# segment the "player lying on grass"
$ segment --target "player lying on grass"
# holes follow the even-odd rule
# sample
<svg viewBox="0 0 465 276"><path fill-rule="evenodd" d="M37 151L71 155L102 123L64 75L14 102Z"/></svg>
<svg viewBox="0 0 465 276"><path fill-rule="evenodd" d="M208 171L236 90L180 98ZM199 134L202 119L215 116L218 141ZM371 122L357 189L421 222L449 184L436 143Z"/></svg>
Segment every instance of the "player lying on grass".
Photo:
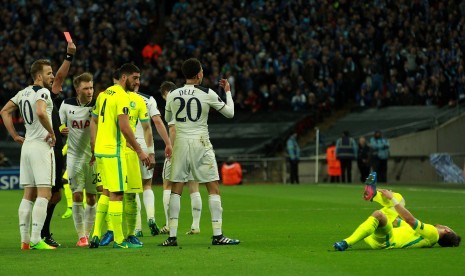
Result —
<svg viewBox="0 0 465 276"><path fill-rule="evenodd" d="M437 243L443 247L458 247L462 238L447 226L437 224L433 225L425 223L415 218L405 207L405 202L402 196L389 190L381 189L376 189L376 172L373 172L367 177L364 198L366 200L375 201L379 203L384 207L374 212L370 217L357 227L357 229L347 238L333 245L336 250L342 251L362 240L363 240L373 249L404 248L415 248L432 247Z"/></svg>

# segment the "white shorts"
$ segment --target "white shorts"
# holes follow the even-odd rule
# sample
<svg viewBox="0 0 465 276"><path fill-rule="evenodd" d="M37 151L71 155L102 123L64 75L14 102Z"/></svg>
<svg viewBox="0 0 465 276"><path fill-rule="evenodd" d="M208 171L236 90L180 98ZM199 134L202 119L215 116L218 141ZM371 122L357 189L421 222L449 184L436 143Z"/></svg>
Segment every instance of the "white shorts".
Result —
<svg viewBox="0 0 465 276"><path fill-rule="evenodd" d="M69 154L67 156L67 166L68 178L70 186L72 192L82 192L84 188L88 194L96 194L97 175L96 170L96 165L90 166L89 164L90 158L77 158Z"/></svg>
<svg viewBox="0 0 465 276"><path fill-rule="evenodd" d="M154 169L150 169L150 170L144 165L142 161L139 160L140 170L142 179L144 180L149 179L153 179Z"/></svg>
<svg viewBox="0 0 465 276"><path fill-rule="evenodd" d="M171 172L171 159L165 158L162 174L162 179L169 180ZM194 181L194 180L193 176L191 172L189 172L188 180L190 181Z"/></svg>
<svg viewBox="0 0 465 276"><path fill-rule="evenodd" d="M20 164L20 184L25 187L33 187L40 186L51 187L55 185L56 170L54 152L53 148L46 142L34 141L31 142L25 142L22 146Z"/></svg>
<svg viewBox="0 0 465 276"><path fill-rule="evenodd" d="M154 170L155 169L150 169L150 170L144 165L142 161L139 160L140 170L142 179L144 180L153 178ZM145 139L136 138L136 140L140 145L142 149L145 153L149 154L146 144Z"/></svg>
<svg viewBox="0 0 465 276"><path fill-rule="evenodd" d="M200 183L204 183L219 180L219 176L217 164L213 148L208 138L202 138L188 139L184 138L180 139L177 137L174 144L173 150L173 154L171 158L171 167L169 180L173 182L187 182L189 179L189 173L192 173L193 179Z"/></svg>

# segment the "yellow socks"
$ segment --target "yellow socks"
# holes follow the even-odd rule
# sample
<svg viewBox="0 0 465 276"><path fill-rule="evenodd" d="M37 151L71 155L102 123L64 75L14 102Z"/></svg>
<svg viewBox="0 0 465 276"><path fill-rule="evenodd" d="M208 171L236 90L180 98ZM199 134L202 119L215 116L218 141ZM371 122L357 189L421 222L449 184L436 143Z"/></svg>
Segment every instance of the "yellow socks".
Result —
<svg viewBox="0 0 465 276"><path fill-rule="evenodd" d="M127 236L136 234L135 233L136 224L137 216L137 204L135 198L135 194L126 193L124 196L124 209L127 228Z"/></svg>
<svg viewBox="0 0 465 276"><path fill-rule="evenodd" d="M67 203L67 207L70 208L72 208L73 204L72 192L69 184L65 184L64 183L63 188Z"/></svg>
<svg viewBox="0 0 465 276"><path fill-rule="evenodd" d="M92 236L96 236L101 237L101 230L103 221L105 218L107 214L109 206L109 197L103 194L102 194L99 199L96 210L96 216L95 220L94 229Z"/></svg>
<svg viewBox="0 0 465 276"><path fill-rule="evenodd" d="M352 245L372 234L377 228L379 224L379 222L375 217L371 216L368 219L358 226L356 230L354 231L352 235L345 239L346 242L350 245Z"/></svg>
<svg viewBox="0 0 465 276"><path fill-rule="evenodd" d="M109 204L108 209L108 213L112 226L113 224L114 241L119 244L123 242L124 238L122 226L123 201L110 201Z"/></svg>

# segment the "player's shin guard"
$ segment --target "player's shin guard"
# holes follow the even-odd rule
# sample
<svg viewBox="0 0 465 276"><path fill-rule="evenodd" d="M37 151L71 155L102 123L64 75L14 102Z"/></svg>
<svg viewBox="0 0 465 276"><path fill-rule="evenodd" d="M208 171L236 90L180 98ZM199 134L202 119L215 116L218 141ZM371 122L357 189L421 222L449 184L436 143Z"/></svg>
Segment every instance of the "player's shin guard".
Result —
<svg viewBox="0 0 465 276"><path fill-rule="evenodd" d="M193 220L191 227L191 229L199 229L200 217L201 217L202 203L201 196L199 192L195 192L190 195L191 199L192 216Z"/></svg>
<svg viewBox="0 0 465 276"><path fill-rule="evenodd" d="M138 194L136 194L135 201L136 199L137 208L136 225L136 230L142 231L141 214L141 208L140 195Z"/></svg>
<svg viewBox="0 0 465 276"><path fill-rule="evenodd" d="M212 194L213 195L209 195L209 206L211 214L213 233L214 236L217 236L222 235L222 212L223 210L221 204L221 199L220 195Z"/></svg>
<svg viewBox="0 0 465 276"><path fill-rule="evenodd" d="M47 214L47 210L48 200L45 198L41 197L37 197L37 198L33 207L32 212L32 228L31 241L33 244L37 244L41 239L41 231L43 227Z"/></svg>
<svg viewBox="0 0 465 276"><path fill-rule="evenodd" d="M171 190L163 190L163 204L165 215L166 221L165 225L169 226L169 204L170 200Z"/></svg>
<svg viewBox="0 0 465 276"><path fill-rule="evenodd" d="M146 212L147 216L147 220L152 219L154 219L155 215L155 199L154 194L152 189L148 189L143 191L143 199Z"/></svg>
<svg viewBox="0 0 465 276"><path fill-rule="evenodd" d="M84 227L85 235L88 236L89 236L95 221L96 215L96 204L92 205L90 205L88 204L85 209L85 216L84 214L85 222L85 229Z"/></svg>
<svg viewBox="0 0 465 276"><path fill-rule="evenodd" d="M77 231L78 237L79 238L83 237L85 235L84 220L84 208L82 202L73 202L72 211L73 209L73 219L76 231Z"/></svg>
<svg viewBox="0 0 465 276"><path fill-rule="evenodd" d="M179 194L171 193L169 205L169 221L170 233L170 237L177 237L178 221L180 210L180 200L181 196Z"/></svg>
<svg viewBox="0 0 465 276"><path fill-rule="evenodd" d="M136 226L137 211L136 194L126 193L124 196L124 212L125 212L127 236L134 235Z"/></svg>
<svg viewBox="0 0 465 276"><path fill-rule="evenodd" d="M122 224L123 202L121 201L109 201L108 210L108 214L111 222L113 226L114 240L115 243L121 244L124 240L124 238Z"/></svg>
<svg viewBox="0 0 465 276"><path fill-rule="evenodd" d="M96 214L94 228L92 236L96 236L100 238L101 236L101 229L104 221L107 215L108 210L109 206L109 197L103 194L102 194L99 199L96 210Z"/></svg>
<svg viewBox="0 0 465 276"><path fill-rule="evenodd" d="M374 233L377 228L379 224L379 222L375 217L371 216L368 219L358 226L356 230L354 231L352 235L345 239L344 240L349 244L347 245L352 245L367 237L373 233Z"/></svg>
<svg viewBox="0 0 465 276"><path fill-rule="evenodd" d="M19 225L21 237L21 242L28 244L30 243L30 224L32 213L33 206L33 202L25 199L22 199L18 210L19 220Z"/></svg>

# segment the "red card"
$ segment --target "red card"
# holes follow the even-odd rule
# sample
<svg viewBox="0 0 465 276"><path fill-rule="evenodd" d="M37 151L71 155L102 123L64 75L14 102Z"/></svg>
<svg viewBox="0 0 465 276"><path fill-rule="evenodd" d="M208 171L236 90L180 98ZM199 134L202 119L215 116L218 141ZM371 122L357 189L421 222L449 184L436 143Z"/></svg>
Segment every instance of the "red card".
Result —
<svg viewBox="0 0 465 276"><path fill-rule="evenodd" d="M68 43L72 42L72 40L71 36L69 32L64 32L64 37L65 35L66 40Z"/></svg>

